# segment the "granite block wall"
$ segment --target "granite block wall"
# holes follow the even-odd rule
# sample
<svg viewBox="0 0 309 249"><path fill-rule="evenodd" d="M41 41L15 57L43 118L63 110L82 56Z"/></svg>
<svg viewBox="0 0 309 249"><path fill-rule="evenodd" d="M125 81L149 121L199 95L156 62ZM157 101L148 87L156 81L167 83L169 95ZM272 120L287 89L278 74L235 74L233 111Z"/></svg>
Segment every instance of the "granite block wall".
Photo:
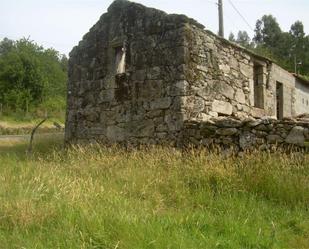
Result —
<svg viewBox="0 0 309 249"><path fill-rule="evenodd" d="M223 130L213 119L228 118L240 122L249 118L274 117L278 116L277 106L278 94L277 83L282 84L282 108L281 113L283 117L295 115L295 79L293 75L285 71L268 59L257 55L245 49L216 36L194 20L182 15L167 14L158 10L124 0L116 0L83 38L70 54L65 139L67 143L79 143L95 141L104 143L139 144L168 144L180 146L195 138L200 143L200 135L206 122L214 122L214 126L220 133L215 136L223 136L225 143L246 132L256 135L257 144L262 143L261 134L264 134L263 141L268 143L268 136L275 140L277 130L283 125L286 133L291 132L285 124L271 122L274 132L252 128L251 132L248 127L236 131L234 126ZM280 133L277 142L287 138ZM307 127L302 126L306 131Z"/></svg>
<svg viewBox="0 0 309 249"><path fill-rule="evenodd" d="M168 15L163 12L123 0L117 0L110 7L107 13L102 16L99 21L84 37L78 46L74 48L70 55L69 66L68 105L66 127L66 141L75 142L98 140L106 142L146 143L175 142L182 125L183 118L181 110L182 100L179 96L183 93L185 83L184 79L185 49L184 28L187 22L199 26L195 21L181 15ZM120 62L125 64L116 65Z"/></svg>

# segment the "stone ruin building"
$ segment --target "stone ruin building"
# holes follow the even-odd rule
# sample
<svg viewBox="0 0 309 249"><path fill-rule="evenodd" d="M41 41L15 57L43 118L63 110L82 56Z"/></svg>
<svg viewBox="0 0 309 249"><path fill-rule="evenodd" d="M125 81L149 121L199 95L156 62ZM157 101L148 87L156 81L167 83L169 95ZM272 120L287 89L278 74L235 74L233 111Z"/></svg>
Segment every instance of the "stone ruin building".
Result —
<svg viewBox="0 0 309 249"><path fill-rule="evenodd" d="M304 145L308 138L308 120L304 117L297 120L291 118L309 111L309 81L284 70L272 61L215 35L198 22L183 15L170 14L125 0L115 0L108 10L83 38L70 54L69 67L68 99L65 138L68 143L79 143L90 141L99 141L105 143L162 144L167 143L177 145L187 143L208 145L212 143L237 146L244 149L249 145L263 146L274 143L291 143Z"/></svg>

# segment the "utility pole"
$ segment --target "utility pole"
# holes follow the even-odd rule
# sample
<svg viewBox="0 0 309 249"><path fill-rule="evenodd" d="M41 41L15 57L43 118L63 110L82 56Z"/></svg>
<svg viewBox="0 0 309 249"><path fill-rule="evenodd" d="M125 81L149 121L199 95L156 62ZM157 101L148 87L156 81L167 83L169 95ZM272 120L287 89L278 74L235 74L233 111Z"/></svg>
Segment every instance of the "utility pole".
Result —
<svg viewBox="0 0 309 249"><path fill-rule="evenodd" d="M219 20L219 36L220 36L224 38L224 28L223 13L223 0L218 0L218 4Z"/></svg>
<svg viewBox="0 0 309 249"><path fill-rule="evenodd" d="M302 66L302 61L298 61L297 63L297 57L295 53L294 58L294 72L297 76L299 73L299 67Z"/></svg>
<svg viewBox="0 0 309 249"><path fill-rule="evenodd" d="M294 73L297 74L297 58L295 53L294 58Z"/></svg>

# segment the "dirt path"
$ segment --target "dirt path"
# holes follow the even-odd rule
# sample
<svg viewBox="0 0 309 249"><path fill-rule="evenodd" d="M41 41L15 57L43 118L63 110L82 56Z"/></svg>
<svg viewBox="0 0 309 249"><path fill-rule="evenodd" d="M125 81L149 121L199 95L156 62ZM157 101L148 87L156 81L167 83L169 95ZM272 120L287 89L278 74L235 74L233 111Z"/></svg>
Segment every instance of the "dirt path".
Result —
<svg viewBox="0 0 309 249"><path fill-rule="evenodd" d="M26 141L30 139L30 135L0 135L0 145L5 143L18 142L22 142ZM56 136L61 136L65 134L63 132L59 132L57 133L52 133L36 134L34 139L38 137L41 139L43 138L43 139L47 137Z"/></svg>

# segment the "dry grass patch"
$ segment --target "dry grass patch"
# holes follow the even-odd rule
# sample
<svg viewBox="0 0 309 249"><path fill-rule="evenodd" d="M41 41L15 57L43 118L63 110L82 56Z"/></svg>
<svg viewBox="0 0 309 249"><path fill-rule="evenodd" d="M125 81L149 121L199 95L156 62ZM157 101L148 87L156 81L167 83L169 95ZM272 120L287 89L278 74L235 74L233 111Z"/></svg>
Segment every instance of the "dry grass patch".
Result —
<svg viewBox="0 0 309 249"><path fill-rule="evenodd" d="M0 155L0 194L1 198L0 215L3 221L0 226L0 243L8 248L120 248L124 249L155 248L302 248L308 240L309 218L309 156L304 154L261 153L249 154L239 157L224 158L218 154L195 150L184 152L171 148L159 147L128 151L115 147L108 148L93 146L72 148L65 152L54 141L51 146L44 144L36 144L36 154L29 158L25 157L19 149Z"/></svg>

